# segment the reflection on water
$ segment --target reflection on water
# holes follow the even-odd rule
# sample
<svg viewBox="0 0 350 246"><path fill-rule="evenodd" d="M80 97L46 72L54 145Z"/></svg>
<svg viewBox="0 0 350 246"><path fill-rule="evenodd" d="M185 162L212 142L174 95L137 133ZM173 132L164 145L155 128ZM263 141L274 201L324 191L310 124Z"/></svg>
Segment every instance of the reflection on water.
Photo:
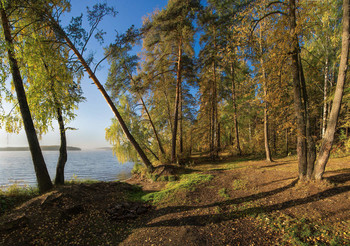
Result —
<svg viewBox="0 0 350 246"><path fill-rule="evenodd" d="M133 166L133 163L120 164L110 150L95 150L93 151L68 151L68 160L65 169L65 177L67 181L74 178L83 179L92 179L104 181L123 180L129 178L131 175L131 170ZM0 151L0 188L5 188L10 185L17 184L21 186L25 185L36 186L36 179L34 169L29 151ZM45 151L43 152L46 164L48 168L51 179L54 179L56 166L58 158L58 152L54 151Z"/></svg>

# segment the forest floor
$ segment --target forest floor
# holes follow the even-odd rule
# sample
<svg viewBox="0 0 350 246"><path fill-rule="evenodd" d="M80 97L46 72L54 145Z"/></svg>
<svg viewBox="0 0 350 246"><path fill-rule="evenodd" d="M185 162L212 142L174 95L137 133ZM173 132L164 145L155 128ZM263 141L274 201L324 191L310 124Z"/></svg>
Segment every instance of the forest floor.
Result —
<svg viewBox="0 0 350 246"><path fill-rule="evenodd" d="M325 180L320 183L300 183L296 182L297 172L297 163L295 157L287 157L270 163L260 160L223 160L219 162L204 162L186 168L184 172L175 179L173 175L157 179L169 181L154 181L135 177L125 182L117 182L75 183L56 188L50 192L33 198L14 208L3 213L0 218L0 245L350 245L350 157L331 159L328 165ZM0 207L12 198L0 194Z"/></svg>

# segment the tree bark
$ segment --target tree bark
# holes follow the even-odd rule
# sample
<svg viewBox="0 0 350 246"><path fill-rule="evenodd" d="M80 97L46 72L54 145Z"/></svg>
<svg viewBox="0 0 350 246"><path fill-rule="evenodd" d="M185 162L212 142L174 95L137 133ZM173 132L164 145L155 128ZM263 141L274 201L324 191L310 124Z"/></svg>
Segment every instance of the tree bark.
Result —
<svg viewBox="0 0 350 246"><path fill-rule="evenodd" d="M59 125L60 139L59 157L57 163L56 168L55 185L63 185L65 181L64 175L64 171L65 165L67 161L67 144L64 121L62 114L61 106L56 96L54 85L54 76L50 76L50 71L48 66L43 60L43 64L48 75L50 80L50 88L55 107L56 109L58 125Z"/></svg>
<svg viewBox="0 0 350 246"><path fill-rule="evenodd" d="M328 57L326 57L325 65L324 80L324 87L323 104L323 110L322 127L322 138L324 137L326 128L327 114L327 100L328 82Z"/></svg>
<svg viewBox="0 0 350 246"><path fill-rule="evenodd" d="M311 179L313 174L314 166L316 158L316 148L314 140L312 136L313 135L312 126L309 111L309 101L307 92L306 88L306 84L300 54L299 52L298 56L299 64L300 82L302 89L304 111L304 115L306 120L306 130L307 152L307 179ZM298 44L298 51L299 49L299 42Z"/></svg>
<svg viewBox="0 0 350 246"><path fill-rule="evenodd" d="M184 151L183 140L183 111L182 113L183 109L183 94L181 89L180 92L180 113L179 111L180 117L180 137L179 139L180 151L181 155Z"/></svg>
<svg viewBox="0 0 350 246"><path fill-rule="evenodd" d="M266 158L266 161L271 162L272 162L270 145L269 144L269 132L268 113L268 100L267 102L268 91L267 84L266 73L264 65L263 55L262 38L262 34L263 24L262 22L260 29L259 46L260 44L260 60L262 71L263 86L264 94L264 142Z"/></svg>
<svg viewBox="0 0 350 246"><path fill-rule="evenodd" d="M213 156L213 160L215 160L218 156L219 151L218 140L219 142L218 136L219 138L218 129L218 102L217 84L216 67L216 63L214 60L213 65L213 98L212 102L213 106L213 145L214 149ZM215 46L216 48L216 43Z"/></svg>
<svg viewBox="0 0 350 246"><path fill-rule="evenodd" d="M37 180L40 193L43 193L51 189L53 185L52 184L42 153L36 133L32 119L27 100L24 88L22 79L16 58L15 58L13 42L11 35L11 30L6 12L4 8L0 5L1 24L3 28L5 39L7 46L7 50L9 62L10 67L17 96L19 106L23 121L25 131L31 154L33 162Z"/></svg>
<svg viewBox="0 0 350 246"><path fill-rule="evenodd" d="M182 39L179 40L178 51L177 71L176 94L175 99L175 102L174 119L172 137L172 144L171 161L176 164L176 149L177 133L178 123L179 107L180 93L181 85L182 63Z"/></svg>
<svg viewBox="0 0 350 246"><path fill-rule="evenodd" d="M238 152L239 157L240 156L242 155L242 151L241 151L239 135L238 122L236 99L235 79L234 76L234 65L235 64L231 63L231 69L232 85L232 89L231 87L232 93L233 111L233 116L234 128L236 143L236 148Z"/></svg>
<svg viewBox="0 0 350 246"><path fill-rule="evenodd" d="M50 17L50 23L54 31L58 32L58 33L66 42L69 47L74 53L82 65L101 93L110 107L116 117L124 132L127 137L139 155L141 159L145 165L151 172L155 169L144 152L138 143L134 138L128 129L124 121L116 107L106 91L85 60L81 54L76 48L59 24L52 18L54 17Z"/></svg>
<svg viewBox="0 0 350 246"><path fill-rule="evenodd" d="M304 105L302 101L302 93L300 76L299 57L299 52L298 37L296 31L296 11L295 0L289 0L289 18L290 22L291 44L291 53L292 63L291 65L293 81L294 106L295 110L297 126L297 150L298 158L299 180L303 180L306 179L307 171L307 151L306 130L305 109Z"/></svg>
<svg viewBox="0 0 350 246"><path fill-rule="evenodd" d="M349 0L343 0L343 19L342 42L341 59L340 61L338 77L334 96L333 103L328 122L327 127L324 138L322 140L321 146L318 157L315 167L314 178L317 180L321 180L323 176L329 157L332 146L334 140L334 136L336 131L336 127L341 106L342 96L343 98L344 85L346 81L347 66L349 53L350 29L350 21Z"/></svg>
<svg viewBox="0 0 350 246"><path fill-rule="evenodd" d="M64 175L64 171L65 165L67 161L67 145L65 129L64 122L61 109L57 106L57 118L59 126L60 136L61 144L60 142L59 156L56 168L55 186L56 185L63 185L65 181Z"/></svg>
<svg viewBox="0 0 350 246"><path fill-rule="evenodd" d="M285 153L287 157L289 154L289 133L288 128L286 128L285 133L285 145L286 149L285 150L286 152Z"/></svg>

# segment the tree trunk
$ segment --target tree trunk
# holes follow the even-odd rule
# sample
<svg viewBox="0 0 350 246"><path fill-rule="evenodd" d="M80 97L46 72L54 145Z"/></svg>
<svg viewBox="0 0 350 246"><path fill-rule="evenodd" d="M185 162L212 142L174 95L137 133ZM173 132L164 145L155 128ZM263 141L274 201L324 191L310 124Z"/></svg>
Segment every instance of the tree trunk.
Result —
<svg viewBox="0 0 350 246"><path fill-rule="evenodd" d="M323 104L323 109L322 126L322 138L324 137L326 128L327 114L327 100L328 82L328 57L326 57L325 65L324 80L324 87Z"/></svg>
<svg viewBox="0 0 350 246"><path fill-rule="evenodd" d="M9 62L10 67L17 96L19 106L23 121L24 127L32 158L38 184L39 190L42 194L52 188L52 184L41 150L34 126L28 104L24 88L22 79L16 58L15 58L13 42L11 35L11 30L7 16L4 8L0 6L1 21L7 46L6 46L8 54Z"/></svg>
<svg viewBox="0 0 350 246"><path fill-rule="evenodd" d="M176 149L177 135L178 121L179 109L180 93L181 85L182 63L182 39L180 39L178 47L178 53L177 72L176 92L175 101L175 106L174 119L172 137L172 144L171 161L176 164Z"/></svg>
<svg viewBox="0 0 350 246"><path fill-rule="evenodd" d="M306 121L306 130L307 152L307 179L311 179L313 174L314 166L316 158L316 148L315 143L312 136L313 134L311 121L309 113L309 101L307 92L305 79L300 54L298 54L299 66L300 79L300 83L302 88L302 92L304 103L304 114ZM299 43L298 46L299 48Z"/></svg>
<svg viewBox="0 0 350 246"><path fill-rule="evenodd" d="M294 106L295 110L297 126L297 150L298 158L299 180L305 180L307 173L307 151L306 130L305 109L304 105L302 101L300 73L299 60L299 52L298 37L296 31L296 11L295 0L289 0L289 12L291 40L292 65L291 63L293 82Z"/></svg>
<svg viewBox="0 0 350 246"><path fill-rule="evenodd" d="M236 143L236 148L238 152L239 157L240 156L242 155L242 151L241 151L239 135L238 123L237 118L238 118L237 114L236 95L235 83L234 72L234 65L235 64L231 63L231 69L232 85L232 89L231 87L232 93L233 111L233 118L234 128Z"/></svg>
<svg viewBox="0 0 350 246"><path fill-rule="evenodd" d="M216 67L216 63L214 60L213 65L213 102L212 100L213 106L213 144L214 148L213 159L215 160L218 156L219 150L218 141L218 101L217 84ZM216 43L215 46L216 48Z"/></svg>
<svg viewBox="0 0 350 246"><path fill-rule="evenodd" d="M325 170L326 165L328 161L334 138L336 130L336 126L341 106L342 96L343 98L344 85L346 80L347 66L349 53L350 29L350 21L349 0L343 0L343 21L342 42L341 59L340 61L338 77L334 96L333 103L328 122L327 127L324 138L322 140L321 146L315 168L314 178L317 180L321 180Z"/></svg>
<svg viewBox="0 0 350 246"><path fill-rule="evenodd" d="M76 48L64 31L56 21L50 16L50 23L54 31L58 32L58 33L66 42L70 49L74 52L76 56L95 84L107 102L116 117L124 132L127 137L139 155L145 166L151 171L155 170L153 166L144 152L138 143L134 138L128 129L124 121L116 107L104 88L88 65L85 60L81 54Z"/></svg>
<svg viewBox="0 0 350 246"><path fill-rule="evenodd" d="M169 100L168 99L168 95L166 91L166 89L162 92L164 92L166 102L167 110L168 120L170 127L171 133L173 130L173 123L172 123L173 121L171 113L171 109Z"/></svg>
<svg viewBox="0 0 350 246"><path fill-rule="evenodd" d="M210 140L209 146L210 144L210 156L213 160L214 144L214 113L213 106L212 104L209 111L210 115L210 128L209 126L210 131L209 136L210 134L209 142ZM212 98L212 94L211 97L211 101L213 101Z"/></svg>
<svg viewBox="0 0 350 246"><path fill-rule="evenodd" d="M48 75L50 79L50 88L54 103L55 107L56 107L57 119L59 126L60 138L61 144L60 142L59 156L56 167L55 185L63 185L65 180L64 175L64 171L65 165L67 161L67 145L65 129L64 122L62 114L61 106L57 98L55 93L54 82L54 76L52 76L51 77L49 68L45 62L43 61L44 66Z"/></svg>
<svg viewBox="0 0 350 246"><path fill-rule="evenodd" d="M221 124L222 123L218 122L217 137L217 151L218 149L217 156L221 148Z"/></svg>
<svg viewBox="0 0 350 246"><path fill-rule="evenodd" d="M260 27L260 36L259 40L260 50L260 61L262 70L262 74L264 95L264 143L265 147L266 161L271 162L272 162L271 153L269 142L269 132L268 113L268 103L267 98L268 94L267 81L265 69L264 64L263 55L262 38L263 24L262 22L262 27Z"/></svg>
<svg viewBox="0 0 350 246"><path fill-rule="evenodd" d="M286 128L285 137L285 144L286 150L285 150L286 152L285 153L287 157L289 154L289 133L288 128Z"/></svg>
<svg viewBox="0 0 350 246"><path fill-rule="evenodd" d="M140 100L148 118L152 128L154 134L159 148L162 155L165 155L165 152L162 145L157 132L154 124L153 123L152 119L147 108L142 96L140 92L137 92L138 97L139 95ZM137 84L132 75L127 67L125 63L124 64L124 68L127 72L129 76L131 81L132 81L134 86L138 85Z"/></svg>
<svg viewBox="0 0 350 246"><path fill-rule="evenodd" d="M57 164L56 171L55 184L58 185L63 185L65 180L64 175L64 171L65 165L67 161L67 143L66 139L65 128L61 110L58 106L57 109L57 118L59 126L60 136L61 142L59 152L59 156Z"/></svg>
<svg viewBox="0 0 350 246"><path fill-rule="evenodd" d="M269 142L269 131L268 114L268 105L266 100L267 94L267 90L265 82L264 83L264 95L265 99L264 104L264 140L266 157L266 161L271 162L272 162L271 153ZM266 80L265 78L264 80Z"/></svg>
<svg viewBox="0 0 350 246"><path fill-rule="evenodd" d="M158 144L158 146L162 155L165 155L165 152L160 139L150 115L145 103L141 95L139 93L139 97L141 101L141 102L146 113L151 125L153 131L157 142Z"/></svg>
<svg viewBox="0 0 350 246"><path fill-rule="evenodd" d="M272 140L273 152L276 156L277 154L278 149L277 151L277 145L276 145L278 140L277 137L277 133L275 124L272 124L273 132L272 130L273 135Z"/></svg>
<svg viewBox="0 0 350 246"><path fill-rule="evenodd" d="M180 147L180 153L182 154L184 150L183 141L183 111L182 113L183 107L183 94L181 89L180 91L180 113L179 111L180 117L180 139L179 143Z"/></svg>

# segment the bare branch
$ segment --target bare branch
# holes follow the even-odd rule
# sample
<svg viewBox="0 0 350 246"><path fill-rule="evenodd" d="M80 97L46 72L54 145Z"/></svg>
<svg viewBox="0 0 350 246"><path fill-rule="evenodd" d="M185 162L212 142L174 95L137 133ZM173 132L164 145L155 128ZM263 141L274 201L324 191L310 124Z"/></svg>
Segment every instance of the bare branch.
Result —
<svg viewBox="0 0 350 246"><path fill-rule="evenodd" d="M277 4L281 4L285 6L288 6L288 4L280 1L275 1L271 2L265 7L268 8L273 5Z"/></svg>
<svg viewBox="0 0 350 246"><path fill-rule="evenodd" d="M256 23L254 25L251 32L253 32L258 24L259 24L259 22L268 17L272 15L277 14L288 16L288 14L278 10L271 12L265 15L261 18L258 20L256 20L252 21Z"/></svg>
<svg viewBox="0 0 350 246"><path fill-rule="evenodd" d="M112 54L110 53L108 54L97 63L93 71L94 75L99 65Z"/></svg>

